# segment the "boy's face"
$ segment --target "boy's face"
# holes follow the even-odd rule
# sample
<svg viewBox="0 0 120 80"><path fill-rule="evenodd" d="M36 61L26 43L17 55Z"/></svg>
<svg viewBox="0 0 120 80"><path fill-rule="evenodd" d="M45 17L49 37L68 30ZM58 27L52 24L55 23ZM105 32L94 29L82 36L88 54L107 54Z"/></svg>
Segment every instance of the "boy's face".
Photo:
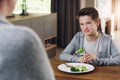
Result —
<svg viewBox="0 0 120 80"><path fill-rule="evenodd" d="M99 25L99 21L96 21L92 20L91 16L90 16L84 15L86 16L80 16L79 19L80 27L83 33L87 36L91 36L95 34L96 34L98 25Z"/></svg>

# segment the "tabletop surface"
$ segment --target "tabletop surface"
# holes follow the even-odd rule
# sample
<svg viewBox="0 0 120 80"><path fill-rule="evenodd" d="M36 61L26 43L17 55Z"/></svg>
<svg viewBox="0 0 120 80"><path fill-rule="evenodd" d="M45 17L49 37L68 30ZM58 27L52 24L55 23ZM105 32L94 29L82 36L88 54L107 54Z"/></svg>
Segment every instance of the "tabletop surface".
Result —
<svg viewBox="0 0 120 80"><path fill-rule="evenodd" d="M95 68L92 72L84 73L73 74L71 73L66 73L59 70L58 69L57 67L61 64L68 62L66 61L60 60L55 58L51 58L50 61L51 64L54 71L55 76L56 78L56 80L120 80L120 66L94 66Z"/></svg>

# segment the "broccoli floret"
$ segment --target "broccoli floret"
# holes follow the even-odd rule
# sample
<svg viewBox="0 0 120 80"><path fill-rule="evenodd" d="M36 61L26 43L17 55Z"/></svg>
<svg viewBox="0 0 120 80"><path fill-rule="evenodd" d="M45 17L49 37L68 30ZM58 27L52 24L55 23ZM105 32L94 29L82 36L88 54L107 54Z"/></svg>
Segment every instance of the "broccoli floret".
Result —
<svg viewBox="0 0 120 80"><path fill-rule="evenodd" d="M81 71L82 72L87 70L85 66L77 66L75 67L71 67L71 71L73 72L77 72Z"/></svg>
<svg viewBox="0 0 120 80"><path fill-rule="evenodd" d="M80 71L79 68L75 67L71 67L71 71L75 72L79 72Z"/></svg>
<svg viewBox="0 0 120 80"><path fill-rule="evenodd" d="M81 66L81 71L86 71L87 70L85 66Z"/></svg>

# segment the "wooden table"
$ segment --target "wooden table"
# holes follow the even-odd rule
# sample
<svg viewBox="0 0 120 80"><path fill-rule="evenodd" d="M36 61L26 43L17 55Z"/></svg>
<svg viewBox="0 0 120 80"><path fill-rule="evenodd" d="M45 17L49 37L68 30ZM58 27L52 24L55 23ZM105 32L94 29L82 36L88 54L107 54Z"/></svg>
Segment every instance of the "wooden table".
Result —
<svg viewBox="0 0 120 80"><path fill-rule="evenodd" d="M120 80L120 66L95 66L95 70L91 72L87 73L79 74L81 73L77 74L74 74L62 72L63 71L58 70L57 66L58 68L58 64L59 65L66 62L67 61L63 61L55 58L51 58L50 61L55 74L56 80Z"/></svg>

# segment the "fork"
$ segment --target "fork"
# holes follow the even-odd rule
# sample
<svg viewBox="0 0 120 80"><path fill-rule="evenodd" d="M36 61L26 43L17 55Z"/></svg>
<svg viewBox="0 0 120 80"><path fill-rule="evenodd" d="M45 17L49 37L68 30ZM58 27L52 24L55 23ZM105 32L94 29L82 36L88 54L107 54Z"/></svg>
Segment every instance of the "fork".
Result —
<svg viewBox="0 0 120 80"><path fill-rule="evenodd" d="M87 53L84 47L83 48L86 55Z"/></svg>
<svg viewBox="0 0 120 80"><path fill-rule="evenodd" d="M67 67L73 67L73 65L70 65L66 63L64 65Z"/></svg>

